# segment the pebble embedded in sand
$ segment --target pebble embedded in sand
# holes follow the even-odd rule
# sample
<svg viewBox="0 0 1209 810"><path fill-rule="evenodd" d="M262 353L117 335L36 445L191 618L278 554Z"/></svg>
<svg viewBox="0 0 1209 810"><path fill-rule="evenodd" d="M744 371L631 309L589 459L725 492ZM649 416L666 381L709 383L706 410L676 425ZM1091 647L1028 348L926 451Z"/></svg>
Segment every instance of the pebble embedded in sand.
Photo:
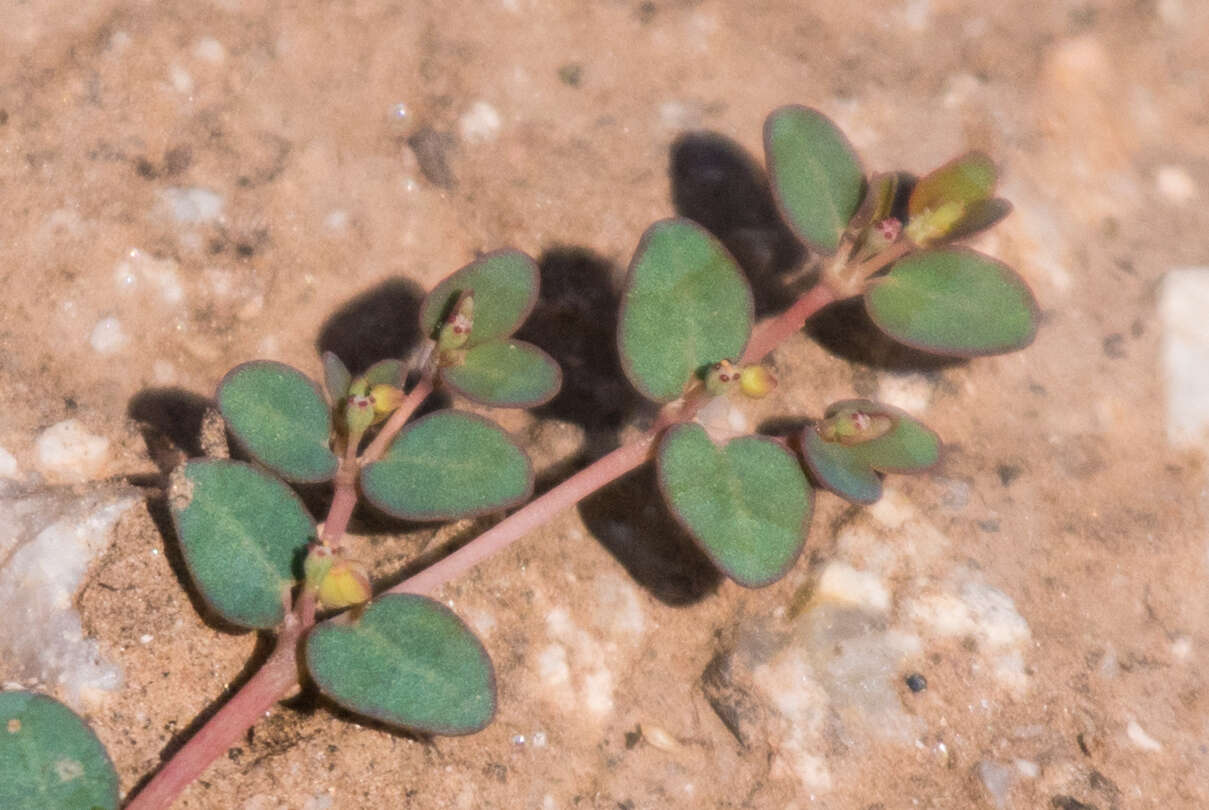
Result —
<svg viewBox="0 0 1209 810"><path fill-rule="evenodd" d="M171 187L161 191L160 196L171 215L178 223L189 225L205 224L221 218L225 204L224 198L213 190L201 187Z"/></svg>
<svg viewBox="0 0 1209 810"><path fill-rule="evenodd" d="M127 346L129 342L129 336L125 333L119 320L114 317L107 317L98 322L90 333L89 342L93 349L103 355L115 354Z"/></svg>
<svg viewBox="0 0 1209 810"><path fill-rule="evenodd" d="M1162 328L1160 355L1166 398L1166 430L1168 442L1177 447L1209 447L1209 323L1204 316L1209 309L1209 266L1170 270L1163 279L1159 293L1158 313Z"/></svg>
<svg viewBox="0 0 1209 810"><path fill-rule="evenodd" d="M1155 185L1160 194L1172 202L1178 204L1185 204L1194 200L1198 195L1198 191L1195 181L1183 167L1172 165L1163 165L1158 167L1155 176Z"/></svg>
<svg viewBox="0 0 1209 810"><path fill-rule="evenodd" d="M109 457L109 442L107 438L90 433L81 423L74 419L67 419L44 430L37 438L34 445L36 467L51 479L66 482L80 482L97 476L105 466Z"/></svg>
<svg viewBox="0 0 1209 810"><path fill-rule="evenodd" d="M470 143L479 143L492 141L497 138L501 127L501 119L497 110L487 102L479 100L473 103L468 110L459 120L459 132L463 141Z"/></svg>
<svg viewBox="0 0 1209 810"><path fill-rule="evenodd" d="M0 478L15 479L19 477L19 466L15 458L7 449L0 447Z"/></svg>

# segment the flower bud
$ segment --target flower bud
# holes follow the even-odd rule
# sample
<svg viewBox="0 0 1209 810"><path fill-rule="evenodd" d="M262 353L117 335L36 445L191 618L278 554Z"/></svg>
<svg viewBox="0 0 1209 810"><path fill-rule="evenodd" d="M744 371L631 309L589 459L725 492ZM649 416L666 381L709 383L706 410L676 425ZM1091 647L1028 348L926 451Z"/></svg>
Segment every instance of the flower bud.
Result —
<svg viewBox="0 0 1209 810"><path fill-rule="evenodd" d="M893 427L893 421L889 415L853 410L843 410L820 423L819 428L819 435L826 441L849 445L854 445L873 440L889 432Z"/></svg>
<svg viewBox="0 0 1209 810"><path fill-rule="evenodd" d="M360 436L375 421L375 412L373 401L369 395L361 395L351 394L346 400L344 409L347 432L349 436Z"/></svg>
<svg viewBox="0 0 1209 810"><path fill-rule="evenodd" d="M741 391L747 396L753 398L762 398L775 389L778 383L775 377L764 367L760 365L750 365L742 369L739 379Z"/></svg>
<svg viewBox="0 0 1209 810"><path fill-rule="evenodd" d="M342 559L333 563L318 585L318 598L321 605L328 609L339 609L353 606L368 601L372 595L372 589L367 572L361 564L351 560Z"/></svg>
<svg viewBox="0 0 1209 810"><path fill-rule="evenodd" d="M467 342L473 327L474 313L474 298L472 292L464 292L459 299L452 312L440 329L437 341L439 351L444 352L462 348Z"/></svg>
<svg viewBox="0 0 1209 810"><path fill-rule="evenodd" d="M965 214L965 204L955 201L947 201L935 209L926 209L910 219L905 230L907 237L917 245L924 246L943 238L961 219Z"/></svg>
<svg viewBox="0 0 1209 810"><path fill-rule="evenodd" d="M401 405L404 397L402 390L389 384L377 384L370 390L369 397L375 417L373 421L378 423Z"/></svg>
<svg viewBox="0 0 1209 810"><path fill-rule="evenodd" d="M729 361L724 359L713 365L706 374L705 381L706 390L712 395L717 396L730 392L739 380L741 371Z"/></svg>

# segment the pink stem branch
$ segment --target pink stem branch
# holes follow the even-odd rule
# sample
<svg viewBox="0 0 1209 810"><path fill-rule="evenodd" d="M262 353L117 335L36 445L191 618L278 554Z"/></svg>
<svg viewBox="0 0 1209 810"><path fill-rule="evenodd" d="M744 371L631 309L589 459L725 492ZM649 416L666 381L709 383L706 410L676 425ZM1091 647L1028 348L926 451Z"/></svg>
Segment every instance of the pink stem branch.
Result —
<svg viewBox="0 0 1209 810"><path fill-rule="evenodd" d="M169 807L182 791L232 745L285 694L298 684L297 651L299 639L314 622L314 599L300 600L297 615L288 615L271 656L249 681L210 719L126 805L126 810L158 810Z"/></svg>
<svg viewBox="0 0 1209 810"><path fill-rule="evenodd" d="M657 434L653 429L636 441L618 448L577 473L503 520L463 547L387 591L391 593L407 593L426 594L448 581L464 573L600 488L643 464L650 457L650 449Z"/></svg>
<svg viewBox="0 0 1209 810"><path fill-rule="evenodd" d="M367 464L379 459L392 441L414 412L433 390L433 377L424 374L387 421L378 434L361 456L361 464Z"/></svg>

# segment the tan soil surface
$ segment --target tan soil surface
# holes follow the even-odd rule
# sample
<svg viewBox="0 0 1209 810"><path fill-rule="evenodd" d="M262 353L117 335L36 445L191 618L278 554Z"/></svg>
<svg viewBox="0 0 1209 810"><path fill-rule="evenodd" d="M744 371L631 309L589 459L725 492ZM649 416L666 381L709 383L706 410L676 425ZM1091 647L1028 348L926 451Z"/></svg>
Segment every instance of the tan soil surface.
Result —
<svg viewBox="0 0 1209 810"><path fill-rule="evenodd" d="M971 147L993 154L1017 212L977 246L1012 264L1033 285L1045 315L1038 341L1024 353L920 370L842 333L824 346L802 334L774 356L783 385L754 415L814 416L831 400L913 385L948 450L936 474L890 483L948 537L948 556L1012 599L1031 631L1020 692L990 691L962 640L928 640L915 665L929 676L925 693L902 691L902 710L922 721L917 742L831 740L823 751L830 787L812 791L772 747L741 747L704 698L699 678L736 621L783 610L833 550L846 507L821 494L806 556L782 583L750 592L698 570L675 582L634 574L601 540L611 532L666 548L668 527L646 479L570 512L438 595L479 630L499 672L500 706L495 724L476 736L419 740L364 723L306 697L275 710L182 796L180 808L945 808L996 807L978 763L997 761L1012 773L1002 807L1192 808L1209 806L1209 700L1204 673L1209 644L1204 455L1166 447L1154 290L1168 268L1209 263L1205 198L1209 193L1209 5L1197 1L990 3L956 0L855 3L682 0L282 3L278 2L5 2L0 9L0 444L30 471L36 434L70 416L115 444L102 478L132 475L149 485L196 440L197 407L229 367L256 356L279 359L319 376L316 346L344 348L362 334L365 355L408 349L421 292L481 251L514 245L568 279L533 328L552 352L568 344L579 394L551 413L499 415L553 477L578 456L607 446L617 425L647 418L608 367L606 306L642 231L726 167L679 138L690 131L721 135L760 161L762 119L778 104L816 105L845 129L869 169L926 170ZM208 626L190 596L154 488L148 506L130 512L77 598L86 630L125 671L124 687L87 712L129 790L242 678L258 639ZM473 524L413 531L368 518L353 527L379 575L394 576L417 554L473 535ZM777 266L768 231L740 222L731 244L751 243L750 265ZM106 344L96 325L109 317L125 339ZM555 689L549 667L564 655L570 679Z"/></svg>

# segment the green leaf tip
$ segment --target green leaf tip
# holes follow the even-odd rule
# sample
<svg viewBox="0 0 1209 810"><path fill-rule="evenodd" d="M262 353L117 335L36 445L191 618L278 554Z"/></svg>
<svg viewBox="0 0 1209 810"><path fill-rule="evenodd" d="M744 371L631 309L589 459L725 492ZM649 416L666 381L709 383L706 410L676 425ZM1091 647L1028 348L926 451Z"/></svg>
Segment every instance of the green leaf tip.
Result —
<svg viewBox="0 0 1209 810"><path fill-rule="evenodd" d="M813 495L801 467L792 454L776 441L765 437L743 437L732 440L718 448L699 424L681 424L670 429L660 444L657 456L658 483L672 512L710 558L728 576L744 587L762 587L782 577L798 558L803 547L813 507Z"/></svg>
<svg viewBox="0 0 1209 810"><path fill-rule="evenodd" d="M892 338L906 345L935 354L959 357L970 357L1011 352L1029 346L1035 335L1040 315L1038 306L1029 287L1015 271L999 261L967 249L948 248L912 254L896 263L887 275L873 280L866 289L865 305L875 325Z"/></svg>
<svg viewBox="0 0 1209 810"><path fill-rule="evenodd" d="M322 692L338 704L352 711L389 724L428 733L451 735L471 734L489 725L498 705L495 673L485 649L467 626L449 608L427 597L407 594L376 598L349 626L328 622L317 626L308 637L305 654L307 668Z"/></svg>
<svg viewBox="0 0 1209 810"><path fill-rule="evenodd" d="M825 488L853 503L868 504L878 501L882 493L881 473L920 473L932 468L939 462L940 439L932 430L903 410L875 401L859 399L836 402L827 408L823 420L804 429L801 437L803 456L815 480Z"/></svg>
<svg viewBox="0 0 1209 810"><path fill-rule="evenodd" d="M439 329L462 293L472 292L474 299L473 327L465 344L467 348L495 339L509 337L527 319L537 301L540 277L536 262L520 251L506 249L485 254L444 279L427 295L420 309L420 324L423 335L436 339Z"/></svg>
<svg viewBox="0 0 1209 810"><path fill-rule="evenodd" d="M720 361L740 357L750 335L754 310L752 291L734 259L714 236L690 220L678 218L659 221L646 230L634 254L623 290L618 332L618 346L625 374L641 394L658 402L670 401L682 395L687 385L705 368Z"/></svg>
<svg viewBox="0 0 1209 810"><path fill-rule="evenodd" d="M111 760L100 741L84 721L61 703L45 695L20 690L0 692L0 806L8 810L45 810L49 808L80 808L108 810L119 806L119 780Z"/></svg>
<svg viewBox="0 0 1209 810"><path fill-rule="evenodd" d="M187 568L204 599L223 619L241 627L263 629L275 627L284 619L283 593L293 586L299 563L306 548L316 534L316 525L296 494L280 480L242 462L223 460L191 460L175 470L170 479L168 502Z"/></svg>
<svg viewBox="0 0 1209 810"><path fill-rule="evenodd" d="M553 358L539 348L526 342L512 339L490 341L473 347L463 353L458 364L442 368L441 379L451 389L480 404L498 407L527 408L536 407L549 401L558 393L562 380L561 370Z"/></svg>
<svg viewBox="0 0 1209 810"><path fill-rule="evenodd" d="M259 360L245 363L232 368L219 384L216 394L217 404L230 432L249 455L289 480L302 483L315 483L328 480L334 475L338 462L328 445L332 428L331 411L318 386L303 373L287 365L273 361Z"/></svg>
<svg viewBox="0 0 1209 810"><path fill-rule="evenodd" d="M366 498L378 508L395 517L412 520L447 520L491 513L520 503L532 495L533 471L529 458L498 426L483 417L457 410L443 410L428 415L408 425L396 438L382 459L366 466L361 475L362 490Z"/></svg>
<svg viewBox="0 0 1209 810"><path fill-rule="evenodd" d="M819 111L801 106L785 106L773 111L766 120L764 131L765 152L771 186L784 219L802 240L817 252L828 255L834 254L847 227L860 206L864 192L864 173L853 149L839 128Z"/></svg>

